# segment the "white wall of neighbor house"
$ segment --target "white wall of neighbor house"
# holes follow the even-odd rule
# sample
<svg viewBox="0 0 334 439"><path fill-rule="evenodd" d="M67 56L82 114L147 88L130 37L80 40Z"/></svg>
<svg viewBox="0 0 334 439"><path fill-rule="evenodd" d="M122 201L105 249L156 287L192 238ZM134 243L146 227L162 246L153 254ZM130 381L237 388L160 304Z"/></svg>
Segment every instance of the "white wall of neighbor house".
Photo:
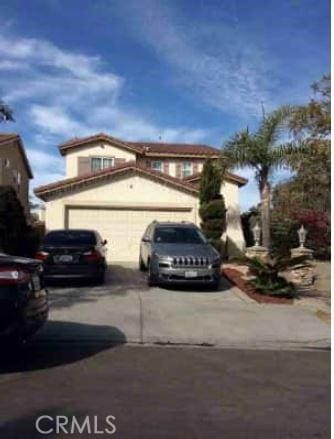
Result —
<svg viewBox="0 0 334 439"><path fill-rule="evenodd" d="M136 154L119 147L108 144L108 143L97 142L87 145L85 145L79 148L75 148L73 151L69 150L66 154L65 158L66 168L66 178L76 177L78 174L78 157L114 157L124 159L127 161L131 161L136 159Z"/></svg>
<svg viewBox="0 0 334 439"><path fill-rule="evenodd" d="M244 251L245 247L245 241L242 229L241 222L240 214L239 195L239 187L237 184L227 181L222 184L220 193L222 194L224 198L227 211L226 218L227 222L226 231L221 238L225 241L227 239L233 243L239 251ZM233 256L233 245L228 247L229 256Z"/></svg>

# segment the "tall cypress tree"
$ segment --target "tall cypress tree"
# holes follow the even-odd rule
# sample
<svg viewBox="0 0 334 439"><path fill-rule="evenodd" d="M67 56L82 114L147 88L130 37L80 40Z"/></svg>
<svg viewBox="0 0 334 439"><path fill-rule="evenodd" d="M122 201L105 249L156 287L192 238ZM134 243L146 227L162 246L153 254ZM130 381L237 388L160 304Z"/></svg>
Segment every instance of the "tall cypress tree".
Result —
<svg viewBox="0 0 334 439"><path fill-rule="evenodd" d="M220 194L221 178L220 171L217 166L216 167L209 158L204 164L200 182L200 203L203 204L215 199L221 198Z"/></svg>
<svg viewBox="0 0 334 439"><path fill-rule="evenodd" d="M221 171L211 160L207 160L204 165L200 182L200 206L199 213L202 221L201 223L201 227L207 239L216 247L218 251L221 251L222 245L221 236L225 229L226 225L226 211L224 199L220 193L220 189L223 175Z"/></svg>

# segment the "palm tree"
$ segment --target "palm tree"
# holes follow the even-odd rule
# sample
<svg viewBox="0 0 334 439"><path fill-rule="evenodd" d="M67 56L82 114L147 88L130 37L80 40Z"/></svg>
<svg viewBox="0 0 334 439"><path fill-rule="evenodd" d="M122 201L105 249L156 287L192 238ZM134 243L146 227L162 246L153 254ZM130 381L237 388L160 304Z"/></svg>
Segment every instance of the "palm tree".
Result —
<svg viewBox="0 0 334 439"><path fill-rule="evenodd" d="M14 120L11 108L0 99L0 122L3 121L14 121Z"/></svg>
<svg viewBox="0 0 334 439"><path fill-rule="evenodd" d="M294 113L294 108L289 106L285 106L267 115L264 114L262 121L257 131L253 134L247 129L237 133L229 140L225 144L222 151L228 166L249 167L254 169L259 188L261 204L262 242L264 247L270 249L270 197L271 191L270 178L275 170L282 167L289 168L291 157L304 150L303 142L279 142L284 132L287 132L287 124Z"/></svg>

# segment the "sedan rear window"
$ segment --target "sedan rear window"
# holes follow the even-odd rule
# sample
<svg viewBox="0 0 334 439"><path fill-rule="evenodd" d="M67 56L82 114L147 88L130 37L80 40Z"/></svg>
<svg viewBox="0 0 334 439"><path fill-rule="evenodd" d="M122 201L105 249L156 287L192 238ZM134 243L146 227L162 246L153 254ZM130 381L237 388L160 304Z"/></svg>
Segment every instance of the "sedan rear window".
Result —
<svg viewBox="0 0 334 439"><path fill-rule="evenodd" d="M96 239L95 234L89 231L73 231L69 230L67 231L58 231L50 232L45 236L44 241L44 245L50 246L65 245L96 245Z"/></svg>
<svg viewBox="0 0 334 439"><path fill-rule="evenodd" d="M179 227L161 227L155 229L154 236L154 242L159 243L165 243L172 244L170 243L195 244L203 244L205 241L203 236L198 230L194 228L184 227L185 228Z"/></svg>

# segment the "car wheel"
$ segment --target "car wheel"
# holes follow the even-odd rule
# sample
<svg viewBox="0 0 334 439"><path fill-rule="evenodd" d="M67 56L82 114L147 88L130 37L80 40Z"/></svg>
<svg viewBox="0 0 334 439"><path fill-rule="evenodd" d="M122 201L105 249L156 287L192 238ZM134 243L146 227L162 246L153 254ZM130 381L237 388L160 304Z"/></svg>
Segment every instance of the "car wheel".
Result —
<svg viewBox="0 0 334 439"><path fill-rule="evenodd" d="M139 270L142 271L146 271L147 269L143 261L141 254L140 253L139 260Z"/></svg>
<svg viewBox="0 0 334 439"><path fill-rule="evenodd" d="M151 270L151 263L149 260L148 265L148 272L147 279L149 288L157 285L157 283Z"/></svg>

